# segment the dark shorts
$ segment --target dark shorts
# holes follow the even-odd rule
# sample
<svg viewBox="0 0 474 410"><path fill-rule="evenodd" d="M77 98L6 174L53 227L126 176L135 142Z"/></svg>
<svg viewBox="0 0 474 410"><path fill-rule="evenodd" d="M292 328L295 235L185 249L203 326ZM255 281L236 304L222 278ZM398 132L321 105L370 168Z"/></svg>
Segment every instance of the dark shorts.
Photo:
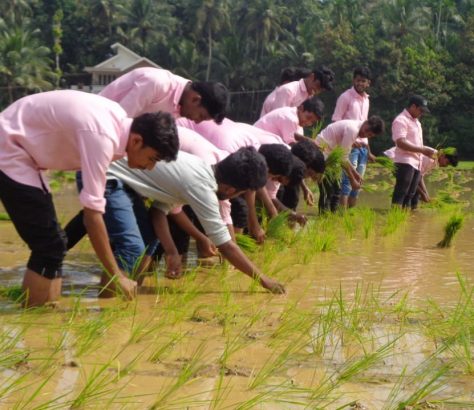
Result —
<svg viewBox="0 0 474 410"><path fill-rule="evenodd" d="M26 266L31 270L49 279L61 277L62 273L62 264L66 251L66 235L59 225L51 195L43 185L43 189L19 183L11 179L4 173L0 171L0 198L16 229L21 238L26 242L32 252Z"/></svg>
<svg viewBox="0 0 474 410"><path fill-rule="evenodd" d="M242 196L230 199L231 207L231 215L234 227L243 229L247 228L248 218L248 209L246 199Z"/></svg>

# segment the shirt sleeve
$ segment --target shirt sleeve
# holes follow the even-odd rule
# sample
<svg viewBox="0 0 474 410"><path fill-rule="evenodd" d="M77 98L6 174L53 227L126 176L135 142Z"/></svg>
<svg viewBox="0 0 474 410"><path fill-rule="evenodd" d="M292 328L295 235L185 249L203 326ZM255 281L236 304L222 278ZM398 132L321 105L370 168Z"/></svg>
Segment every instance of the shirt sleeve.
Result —
<svg viewBox="0 0 474 410"><path fill-rule="evenodd" d="M335 122L344 119L344 114L345 114L347 110L348 102L344 94L341 94L337 100L335 109L332 117L332 121Z"/></svg>
<svg viewBox="0 0 474 410"><path fill-rule="evenodd" d="M108 136L87 131L80 131L78 137L78 145L81 162L81 166L83 185L79 198L81 203L84 207L104 213L106 201L104 197L106 178L106 171L112 160L114 152L114 143Z"/></svg>
<svg viewBox="0 0 474 410"><path fill-rule="evenodd" d="M223 222L227 225L232 225L233 221L231 215L231 204L229 200L222 200L224 201L219 201L219 204L220 212Z"/></svg>
<svg viewBox="0 0 474 410"><path fill-rule="evenodd" d="M222 218L220 212L219 202L212 186L200 184L187 185L185 195L187 204L189 204L195 213L204 229L206 234L217 247L231 240L231 237L227 227Z"/></svg>
<svg viewBox="0 0 474 410"><path fill-rule="evenodd" d="M403 121L397 120L395 120L392 125L392 140L395 141L402 138L406 138L407 136L408 129L406 125Z"/></svg>
<svg viewBox="0 0 474 410"><path fill-rule="evenodd" d="M300 128L298 124L291 120L287 117L282 117L278 122L278 126L280 135L283 140L286 144L289 144L295 142L294 134L298 131L299 127Z"/></svg>

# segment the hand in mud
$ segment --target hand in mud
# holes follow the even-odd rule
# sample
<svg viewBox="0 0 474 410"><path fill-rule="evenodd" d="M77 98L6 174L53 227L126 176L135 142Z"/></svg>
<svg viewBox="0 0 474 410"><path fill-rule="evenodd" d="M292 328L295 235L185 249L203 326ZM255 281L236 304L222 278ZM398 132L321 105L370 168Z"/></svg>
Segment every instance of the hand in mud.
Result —
<svg viewBox="0 0 474 410"><path fill-rule="evenodd" d="M165 276L166 277L170 279L176 279L181 278L182 274L181 255L177 254L170 254L165 256L165 259L167 267L166 271Z"/></svg>
<svg viewBox="0 0 474 410"><path fill-rule="evenodd" d="M266 236L265 232L259 225L259 227L251 229L250 230L250 234L255 240L258 244L261 244L265 242Z"/></svg>
<svg viewBox="0 0 474 410"><path fill-rule="evenodd" d="M307 189L309 190L304 190L303 195L304 193L304 199L309 207L314 205L314 195L312 191L311 193L311 190Z"/></svg>
<svg viewBox="0 0 474 410"><path fill-rule="evenodd" d="M124 275L118 275L117 280L117 284L120 291L126 299L131 300L135 298L137 294L137 286L138 286L136 281L130 279Z"/></svg>
<svg viewBox="0 0 474 410"><path fill-rule="evenodd" d="M302 214L294 212L289 216L290 221L296 221L300 226L304 226L306 224L307 220L306 216Z"/></svg>
<svg viewBox="0 0 474 410"><path fill-rule="evenodd" d="M260 280L261 285L266 289L268 289L271 293L278 294L284 294L287 292L286 291L283 285L276 281L268 277L264 276L262 276Z"/></svg>
<svg viewBox="0 0 474 410"><path fill-rule="evenodd" d="M376 162L376 156L373 154L369 152L368 157L368 161L372 163Z"/></svg>
<svg viewBox="0 0 474 410"><path fill-rule="evenodd" d="M205 239L207 240L197 241L196 243L198 255L198 257L205 258L211 257L217 255L217 249L215 245L207 238Z"/></svg>

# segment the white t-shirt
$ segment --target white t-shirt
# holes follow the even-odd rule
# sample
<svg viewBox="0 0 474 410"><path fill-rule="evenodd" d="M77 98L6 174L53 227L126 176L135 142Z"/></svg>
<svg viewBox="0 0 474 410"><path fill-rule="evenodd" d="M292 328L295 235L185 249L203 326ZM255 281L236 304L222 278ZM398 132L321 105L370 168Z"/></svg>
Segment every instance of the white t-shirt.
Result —
<svg viewBox="0 0 474 410"><path fill-rule="evenodd" d="M217 183L212 168L199 158L191 154L180 151L176 161L168 162L158 162L152 171L128 168L126 160L115 161L110 167L108 174L120 179L126 184L141 195L154 200L153 206L167 213L177 206L186 204L190 205L197 216L207 235L215 245L219 246L231 240L228 229L221 217L219 210L219 202L216 195L217 189Z"/></svg>

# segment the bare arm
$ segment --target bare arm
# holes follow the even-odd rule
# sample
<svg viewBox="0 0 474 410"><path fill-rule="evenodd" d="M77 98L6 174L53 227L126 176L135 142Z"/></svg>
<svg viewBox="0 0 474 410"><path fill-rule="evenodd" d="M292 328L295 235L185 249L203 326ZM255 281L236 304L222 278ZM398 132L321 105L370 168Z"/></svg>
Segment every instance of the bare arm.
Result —
<svg viewBox="0 0 474 410"><path fill-rule="evenodd" d="M285 293L284 286L276 281L262 274L257 267L253 264L233 241L229 241L217 247L219 250L226 259L235 267L250 277L258 280L263 287L269 290L273 293Z"/></svg>
<svg viewBox="0 0 474 410"><path fill-rule="evenodd" d="M301 225L302 226L306 224L307 220L306 216L300 213L298 213L286 207L279 199L275 198L271 200L275 206L278 210L279 212L283 212L288 211L289 213L288 219L295 221Z"/></svg>
<svg viewBox="0 0 474 410"><path fill-rule="evenodd" d="M362 179L360 175L347 160L342 165L343 169L345 170L348 177L350 181L352 189L356 190L360 189Z"/></svg>
<svg viewBox="0 0 474 410"><path fill-rule="evenodd" d="M430 201L430 197L428 192L424 181L424 177L422 176L418 185L417 190L419 193L421 198L424 202L428 202Z"/></svg>
<svg viewBox="0 0 474 410"><path fill-rule="evenodd" d="M263 187L256 191L257 196L262 202L269 215L270 218L274 217L278 214L278 210L275 207L272 200L269 195L265 187Z"/></svg>
<svg viewBox="0 0 474 410"><path fill-rule="evenodd" d="M406 151L421 153L425 155L430 158L434 158L433 157L437 151L434 149L428 146L418 146L412 143L405 138L400 138L395 141L397 147Z"/></svg>
<svg viewBox="0 0 474 410"><path fill-rule="evenodd" d="M255 191L247 191L244 196L247 204L248 212L248 228L250 233L255 239L259 243L263 243L265 239L265 233L261 227L259 223L256 211L255 200L256 195Z"/></svg>
<svg viewBox="0 0 474 410"><path fill-rule="evenodd" d="M166 264L167 266L166 276L171 279L175 279L180 277L182 273L181 259L171 235L168 222L166 216L163 211L152 207L151 212L152 223L156 235L159 239L165 253Z"/></svg>
<svg viewBox="0 0 474 410"><path fill-rule="evenodd" d="M116 279L118 285L129 300L135 297L137 284L136 282L127 278L118 266L109 243L109 238L102 214L98 211L87 208L84 208L84 223L92 245L97 255L103 266L105 271L109 276L110 280Z"/></svg>
<svg viewBox="0 0 474 410"><path fill-rule="evenodd" d="M170 217L178 226L196 240L199 256L205 257L216 256L217 251L214 245L205 234L202 233L192 222L188 217L185 212L182 211L176 214L171 214Z"/></svg>

